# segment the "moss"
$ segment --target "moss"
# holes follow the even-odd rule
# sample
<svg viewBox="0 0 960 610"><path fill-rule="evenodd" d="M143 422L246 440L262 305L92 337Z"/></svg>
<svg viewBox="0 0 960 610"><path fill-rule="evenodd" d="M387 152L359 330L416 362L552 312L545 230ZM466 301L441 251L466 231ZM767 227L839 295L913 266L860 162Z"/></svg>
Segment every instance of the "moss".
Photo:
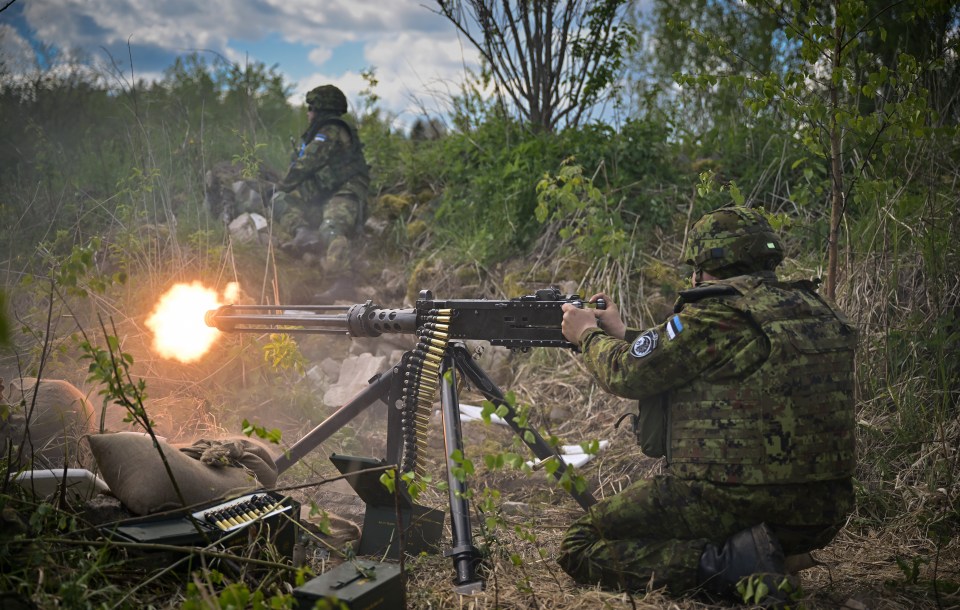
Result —
<svg viewBox="0 0 960 610"><path fill-rule="evenodd" d="M414 220L406 225L406 236L408 240L413 241L420 237L427 231L428 227L427 223L422 220Z"/></svg>
<svg viewBox="0 0 960 610"><path fill-rule="evenodd" d="M461 265L456 268L454 272L454 277L456 278L456 282L461 285L468 284L477 284L480 279L478 275L476 267L471 265Z"/></svg>
<svg viewBox="0 0 960 610"><path fill-rule="evenodd" d="M410 275L407 285L406 296L406 300L412 303L416 300L422 285L426 278L431 276L435 277L439 275L441 266L439 262L425 259L418 261Z"/></svg>
<svg viewBox="0 0 960 610"><path fill-rule="evenodd" d="M408 213L412 206L415 200L413 195L407 192L400 194L385 194L376 199L373 208L373 216L385 219L396 219Z"/></svg>

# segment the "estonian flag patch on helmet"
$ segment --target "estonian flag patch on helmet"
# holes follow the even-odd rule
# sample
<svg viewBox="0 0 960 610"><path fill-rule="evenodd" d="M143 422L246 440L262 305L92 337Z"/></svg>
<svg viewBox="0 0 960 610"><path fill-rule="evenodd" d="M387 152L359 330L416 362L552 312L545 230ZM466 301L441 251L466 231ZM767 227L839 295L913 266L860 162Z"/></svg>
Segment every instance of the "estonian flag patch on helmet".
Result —
<svg viewBox="0 0 960 610"><path fill-rule="evenodd" d="M326 135L322 134L323 133L318 133L313 140L321 142L325 142L327 139Z"/></svg>
<svg viewBox="0 0 960 610"><path fill-rule="evenodd" d="M642 358L650 354L656 348L659 341L659 335L656 330L650 329L641 334L634 342L630 349L631 355L637 358Z"/></svg>

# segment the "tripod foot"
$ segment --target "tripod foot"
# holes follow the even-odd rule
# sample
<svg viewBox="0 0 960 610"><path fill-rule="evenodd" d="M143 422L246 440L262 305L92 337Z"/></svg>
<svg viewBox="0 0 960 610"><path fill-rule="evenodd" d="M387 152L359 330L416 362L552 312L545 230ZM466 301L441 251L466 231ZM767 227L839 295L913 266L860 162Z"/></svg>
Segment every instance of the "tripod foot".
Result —
<svg viewBox="0 0 960 610"><path fill-rule="evenodd" d="M444 552L445 556L452 557L456 574L454 581L454 591L460 595L472 595L484 591L484 580L476 574L475 568L480 560L480 552L471 545L459 545Z"/></svg>
<svg viewBox="0 0 960 610"><path fill-rule="evenodd" d="M470 595L474 595L483 592L484 588L484 580L476 580L468 583L460 584L454 586L454 591L456 594L465 596Z"/></svg>

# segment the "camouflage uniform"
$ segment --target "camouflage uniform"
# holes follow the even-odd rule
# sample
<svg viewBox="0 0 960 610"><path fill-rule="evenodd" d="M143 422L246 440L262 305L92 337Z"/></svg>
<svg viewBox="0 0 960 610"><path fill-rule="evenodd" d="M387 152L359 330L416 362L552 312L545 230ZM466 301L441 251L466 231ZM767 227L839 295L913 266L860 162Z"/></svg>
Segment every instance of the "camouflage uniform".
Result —
<svg viewBox="0 0 960 610"><path fill-rule="evenodd" d="M811 282L782 283L769 268L781 259L776 256L774 264L720 280L704 282L682 294L672 317L648 330L628 329L623 341L592 327L579 340L585 363L604 390L641 401L633 422L639 444L646 455L666 458L668 474L635 483L621 493L597 504L571 526L561 546L560 565L580 582L630 590L665 586L676 594L698 587L698 564L707 544L718 545L740 531L765 521L788 555L824 547L835 535L853 508L854 422L852 383L855 331L840 313L817 295ZM704 238L699 243L708 257L723 255ZM728 270L740 262L727 260L723 266ZM702 270L705 261L690 260Z"/></svg>
<svg viewBox="0 0 960 610"><path fill-rule="evenodd" d="M342 93L334 87L328 85L314 89L307 95L307 103L316 113L310 128L292 157L290 167L279 188L286 194L274 199L275 215L281 217L281 227L294 235L300 230L315 231L316 239L305 245L320 250L317 254L345 259L347 240L355 236L363 221L369 186L369 167L365 160L358 134L352 126L340 118L346 111L346 100ZM346 260L337 260L337 264L342 268Z"/></svg>

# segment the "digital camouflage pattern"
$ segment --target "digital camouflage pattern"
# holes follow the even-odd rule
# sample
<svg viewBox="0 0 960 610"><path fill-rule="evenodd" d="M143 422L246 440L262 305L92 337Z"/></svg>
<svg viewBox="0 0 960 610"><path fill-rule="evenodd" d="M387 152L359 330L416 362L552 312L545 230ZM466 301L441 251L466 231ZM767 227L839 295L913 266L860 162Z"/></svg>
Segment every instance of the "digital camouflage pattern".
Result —
<svg viewBox="0 0 960 610"><path fill-rule="evenodd" d="M295 228L295 222L315 229L325 225L331 226L341 235L352 236L361 222L369 188L369 168L365 161L358 135L348 123L334 116L329 116L320 119L314 136L308 141L303 141L291 160L291 166L279 187L286 193L295 193L295 197L286 197L286 202L294 216L284 219L284 223Z"/></svg>
<svg viewBox="0 0 960 610"><path fill-rule="evenodd" d="M711 480L722 483L778 484L837 479L852 476L855 458L853 387L853 356L856 339L855 329L836 311L819 298L809 282L790 283L766 282L757 277L742 276L714 282L709 286L734 288L735 294L715 298L761 331L756 342L745 350L745 360L738 354L669 394L669 439L666 456L672 473L681 477ZM761 362L755 361L753 351L765 352Z"/></svg>
<svg viewBox="0 0 960 610"><path fill-rule="evenodd" d="M840 529L855 505L851 479L795 485L760 486L726 485L669 476L658 476L636 482L621 492L595 505L570 527L561 545L558 562L565 571L581 583L631 591L666 587L673 595L696 590L698 562L706 544L720 545L735 533L762 522L770 525L787 555L803 553L826 546Z"/></svg>
<svg viewBox="0 0 960 610"><path fill-rule="evenodd" d="M335 86L331 85L322 85L313 89L306 94L305 100L308 107L321 111L327 111L339 116L347 113L347 101L345 96L341 90Z"/></svg>
<svg viewBox="0 0 960 610"><path fill-rule="evenodd" d="M691 229L684 255L684 262L695 267L699 271L707 271L716 277L723 278L757 271L772 270L783 260L782 246L776 234L760 211L743 207L731 207L721 209L705 215Z"/></svg>
<svg viewBox="0 0 960 610"><path fill-rule="evenodd" d="M852 387L853 349L857 338L854 329L813 291L810 282L780 283L755 275L712 281L682 294L688 299L711 295L682 305L665 323L645 331L628 330L627 340L612 338L596 328L586 331L580 341L585 363L603 388L616 395L640 400L640 411L663 409L665 392L667 409L663 430L669 467L676 475L728 483L763 484L801 482L840 478L852 474L854 455Z"/></svg>
<svg viewBox="0 0 960 610"><path fill-rule="evenodd" d="M851 493L837 491L849 489L854 457L852 379L854 331L844 318L817 295L811 282L780 283L771 271L709 282L682 293L676 312L663 323L647 330L628 329L624 341L607 335L599 328L585 331L580 341L585 363L602 387L611 393L640 401L638 438L648 447L660 446L667 459L669 477L638 483L623 493L600 503L570 529L562 547L561 565L582 582L643 589L651 575L677 592L693 587L697 561L707 540L718 544L733 533L764 521L775 527L801 527L804 533L796 542L781 541L789 554L801 547L818 548L830 540L854 505ZM811 538L807 526L829 533Z"/></svg>

